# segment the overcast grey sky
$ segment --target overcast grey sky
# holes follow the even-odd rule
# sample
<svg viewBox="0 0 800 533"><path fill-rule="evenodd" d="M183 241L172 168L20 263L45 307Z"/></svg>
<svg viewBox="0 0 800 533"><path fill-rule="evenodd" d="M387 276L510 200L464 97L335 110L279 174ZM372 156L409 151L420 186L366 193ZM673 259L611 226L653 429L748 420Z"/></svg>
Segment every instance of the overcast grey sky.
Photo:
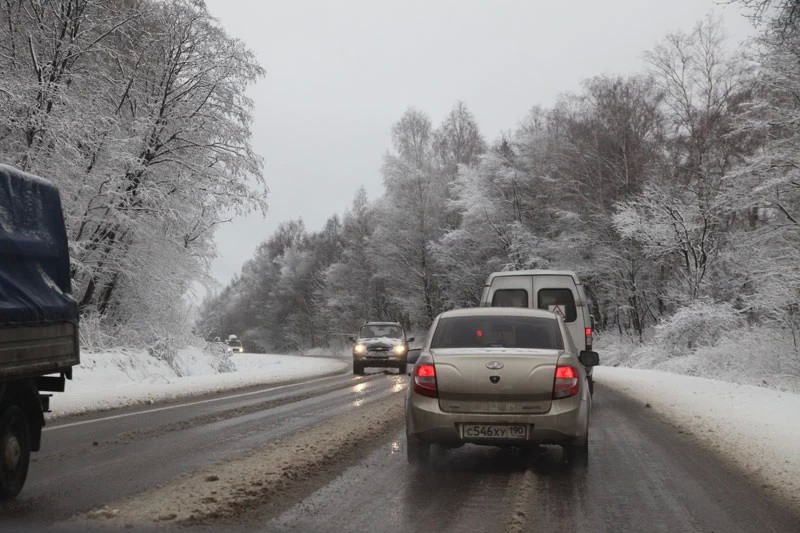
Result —
<svg viewBox="0 0 800 533"><path fill-rule="evenodd" d="M249 91L255 103L253 147L265 158L265 175L270 191L268 216L254 215L237 219L218 230L219 258L212 264L212 275L226 284L281 221L301 217L309 230L319 230L330 215L343 212L362 184L372 199L382 194L381 161L390 144L390 127L411 105L427 113L437 125L459 99L468 104L488 141L515 127L533 105L552 106L559 93L578 90L583 79L602 74L629 74L644 71L643 54L669 32L689 31L698 20L712 12L722 17L731 43L742 41L753 31L737 5L720 5L720 0L487 0L407 1L357 0L291 0L287 1L207 0L210 12L219 19L229 34L243 40L255 53L268 75Z"/></svg>

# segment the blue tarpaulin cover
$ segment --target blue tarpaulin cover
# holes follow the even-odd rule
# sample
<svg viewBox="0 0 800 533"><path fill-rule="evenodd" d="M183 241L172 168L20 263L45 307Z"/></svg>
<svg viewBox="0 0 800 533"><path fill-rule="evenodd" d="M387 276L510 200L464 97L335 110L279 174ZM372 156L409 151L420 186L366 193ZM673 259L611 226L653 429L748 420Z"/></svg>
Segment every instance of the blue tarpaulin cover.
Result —
<svg viewBox="0 0 800 533"><path fill-rule="evenodd" d="M71 287L68 243L58 188L48 181L5 165L0 165L0 325L32 325L46 323L78 323L78 308L76 302L70 297Z"/></svg>

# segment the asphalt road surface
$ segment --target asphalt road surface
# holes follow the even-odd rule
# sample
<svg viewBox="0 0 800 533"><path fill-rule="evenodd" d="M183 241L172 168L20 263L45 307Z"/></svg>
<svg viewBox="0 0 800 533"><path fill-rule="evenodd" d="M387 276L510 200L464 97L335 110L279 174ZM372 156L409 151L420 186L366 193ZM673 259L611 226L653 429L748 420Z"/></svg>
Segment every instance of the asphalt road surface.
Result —
<svg viewBox="0 0 800 533"><path fill-rule="evenodd" d="M67 529L120 526L111 524L80 522L87 512L127 499L135 507L138 495L154 491L177 478L221 462L232 464L266 444L306 432L313 441L314 428L347 422L357 429L362 411L393 402L386 430L373 440L324 456L329 461L316 471L282 480L279 491L259 501L250 496L247 506L217 520L212 516L191 525L210 530L317 531L460 531L800 531L800 510L788 509L671 426L657 419L651 410L596 384L589 464L569 464L558 447L544 446L528 451L472 446L436 453L427 469L412 468L406 463L402 417L399 408L407 378L375 371L363 377L341 375L277 387L273 386L172 403L59 420L46 428L43 451L35 455L26 487L17 500L0 506L0 528L35 529L45 526Z"/></svg>

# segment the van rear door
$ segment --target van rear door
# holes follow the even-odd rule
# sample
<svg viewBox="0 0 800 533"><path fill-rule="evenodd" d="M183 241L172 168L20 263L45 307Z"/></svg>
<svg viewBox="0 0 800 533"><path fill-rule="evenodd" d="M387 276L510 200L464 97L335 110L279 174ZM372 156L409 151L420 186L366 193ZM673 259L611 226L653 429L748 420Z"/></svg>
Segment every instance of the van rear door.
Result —
<svg viewBox="0 0 800 533"><path fill-rule="evenodd" d="M587 304L581 300L574 278L569 275L551 274L535 276L533 280L534 308L553 311L563 315L564 322L575 346L583 350L586 344L585 337L585 315L583 307Z"/></svg>

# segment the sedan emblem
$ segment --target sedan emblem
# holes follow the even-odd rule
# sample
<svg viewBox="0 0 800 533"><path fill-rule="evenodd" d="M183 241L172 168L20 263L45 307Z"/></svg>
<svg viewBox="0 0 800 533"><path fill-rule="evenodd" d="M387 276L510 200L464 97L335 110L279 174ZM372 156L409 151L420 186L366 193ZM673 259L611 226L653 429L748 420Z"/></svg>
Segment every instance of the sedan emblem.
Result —
<svg viewBox="0 0 800 533"><path fill-rule="evenodd" d="M498 370L501 369L505 366L502 362L498 361L491 361L485 364L488 369L494 370Z"/></svg>

